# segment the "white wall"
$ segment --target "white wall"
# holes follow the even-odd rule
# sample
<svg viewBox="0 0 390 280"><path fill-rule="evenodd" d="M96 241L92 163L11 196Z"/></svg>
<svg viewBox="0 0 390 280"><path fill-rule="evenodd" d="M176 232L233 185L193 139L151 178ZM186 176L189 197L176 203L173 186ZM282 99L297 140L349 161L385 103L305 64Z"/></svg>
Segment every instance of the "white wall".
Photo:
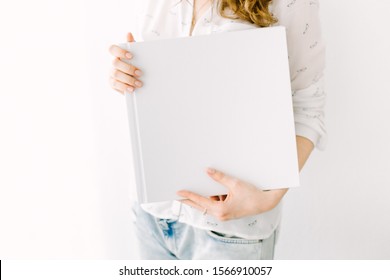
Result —
<svg viewBox="0 0 390 280"><path fill-rule="evenodd" d="M124 31L128 25L127 14L123 7L131 8L133 1L105 1L100 4L93 1L54 1L48 0L1 2L0 13L1 44L0 59L0 99L0 258L124 258L133 255L131 239L129 193L131 183L129 141L126 118L122 96L116 95L109 89L107 77L111 59L108 53L109 43L122 40ZM111 30L118 23L125 27L116 33ZM121 11L121 18L116 18Z"/></svg>
<svg viewBox="0 0 390 280"><path fill-rule="evenodd" d="M327 122L329 137L327 151L314 153L301 175L304 188L291 191L285 201L283 227L276 257L284 259L390 259L390 206L389 202L390 194L390 86L389 82L390 66L390 41L387 35L390 19L387 15L390 5L388 1L378 0L367 2L360 0L321 0L324 33L328 43L327 72Z"/></svg>
<svg viewBox="0 0 390 280"><path fill-rule="evenodd" d="M126 259L136 257L130 219L131 157L125 107L123 97L110 89L107 80L111 59L107 50L110 44L124 40L126 32L132 29L139 0L93 1L25 1L0 2L0 31L1 36L0 71L0 258L99 258ZM390 117L390 87L385 79L390 73L389 40L383 35L390 23L387 13L390 3L383 0L372 0L368 6L363 0L322 0L323 29L328 42L327 88L328 95L327 116L329 143L326 152L314 152L302 174L302 188L291 190L285 198L283 225L275 256L280 259L390 259L390 217L390 204L386 203L390 195L390 127L387 122Z"/></svg>

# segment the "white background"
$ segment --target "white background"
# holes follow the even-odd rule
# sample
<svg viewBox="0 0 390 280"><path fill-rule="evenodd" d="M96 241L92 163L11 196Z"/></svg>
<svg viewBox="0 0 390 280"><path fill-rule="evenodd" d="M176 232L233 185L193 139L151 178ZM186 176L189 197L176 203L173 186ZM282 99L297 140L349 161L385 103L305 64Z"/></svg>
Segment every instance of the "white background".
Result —
<svg viewBox="0 0 390 280"><path fill-rule="evenodd" d="M0 6L0 236L0 258L62 259L66 258L127 259L136 257L135 244L132 233L130 201L133 179L129 139L124 98L110 89L107 81L112 59L108 53L109 44L123 41L127 31L131 31L140 1L132 0L92 1L2 0ZM390 43L388 36L390 2L382 0L373 0L368 4L362 0L322 0L321 7L324 34L328 43L327 70L327 122L329 141L326 152L313 152L301 176L302 188L291 190L285 198L284 216L276 254L277 259L390 259L390 202L390 124L390 85L388 81L390 70Z"/></svg>

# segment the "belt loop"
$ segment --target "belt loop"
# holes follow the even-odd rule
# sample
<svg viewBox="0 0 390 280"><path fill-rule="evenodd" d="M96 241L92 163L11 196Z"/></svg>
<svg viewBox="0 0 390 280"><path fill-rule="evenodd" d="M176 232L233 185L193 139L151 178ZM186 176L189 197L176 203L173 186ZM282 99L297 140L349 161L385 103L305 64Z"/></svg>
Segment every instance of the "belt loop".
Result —
<svg viewBox="0 0 390 280"><path fill-rule="evenodd" d="M172 215L178 219L179 219L181 212L182 203L176 200L175 200L172 205Z"/></svg>

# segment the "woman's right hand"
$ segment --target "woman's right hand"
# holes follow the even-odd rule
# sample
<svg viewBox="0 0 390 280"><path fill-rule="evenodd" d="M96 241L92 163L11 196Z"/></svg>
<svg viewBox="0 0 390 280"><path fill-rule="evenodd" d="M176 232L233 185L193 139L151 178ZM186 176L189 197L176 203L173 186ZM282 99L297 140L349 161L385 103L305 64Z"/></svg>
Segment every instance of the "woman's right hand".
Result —
<svg viewBox="0 0 390 280"><path fill-rule="evenodd" d="M137 67L131 64L122 61L121 59L129 60L133 57L131 53L126 50L122 49L119 46L113 45L109 48L110 53L115 57L113 64L113 68L111 72L110 80L110 84L112 88L119 92L123 94L127 92L132 93L136 88L140 88L142 86L142 82L138 79L142 76L142 71ZM128 32L127 38L127 42L135 42L132 34Z"/></svg>

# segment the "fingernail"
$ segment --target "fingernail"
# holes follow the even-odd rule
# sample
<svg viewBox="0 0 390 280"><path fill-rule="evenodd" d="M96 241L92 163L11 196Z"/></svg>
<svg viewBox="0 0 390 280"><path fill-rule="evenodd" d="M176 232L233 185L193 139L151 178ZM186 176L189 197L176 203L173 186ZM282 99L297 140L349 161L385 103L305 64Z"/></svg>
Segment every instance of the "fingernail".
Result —
<svg viewBox="0 0 390 280"><path fill-rule="evenodd" d="M142 86L142 82L138 81L136 81L135 84L137 87L141 87Z"/></svg>
<svg viewBox="0 0 390 280"><path fill-rule="evenodd" d="M132 54L128 53L127 52L125 56L130 59L133 57Z"/></svg>
<svg viewBox="0 0 390 280"><path fill-rule="evenodd" d="M136 76L140 76L139 77L142 75L142 71L138 70L135 71Z"/></svg>
<svg viewBox="0 0 390 280"><path fill-rule="evenodd" d="M134 89L130 87L126 89L129 93L131 93L135 90Z"/></svg>
<svg viewBox="0 0 390 280"><path fill-rule="evenodd" d="M212 168L208 168L207 171L208 173L213 174L214 174L216 170Z"/></svg>

